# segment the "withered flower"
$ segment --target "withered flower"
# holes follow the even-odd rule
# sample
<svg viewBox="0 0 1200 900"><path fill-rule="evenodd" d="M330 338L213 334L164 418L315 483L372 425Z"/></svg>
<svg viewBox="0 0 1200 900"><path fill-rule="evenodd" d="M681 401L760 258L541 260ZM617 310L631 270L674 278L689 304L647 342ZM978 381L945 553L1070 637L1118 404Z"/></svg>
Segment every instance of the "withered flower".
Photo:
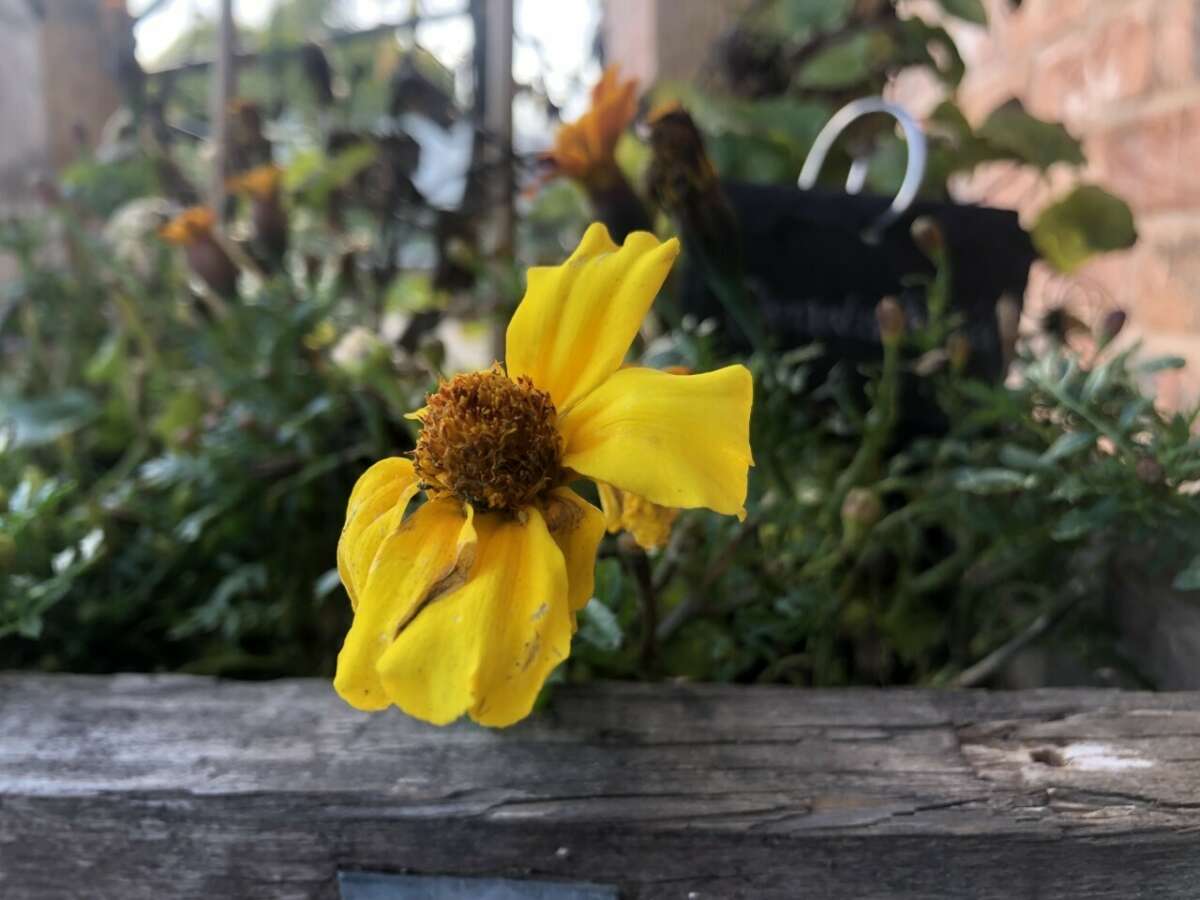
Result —
<svg viewBox="0 0 1200 900"><path fill-rule="evenodd" d="M248 196L251 200L251 216L254 227L255 240L270 257L271 262L278 264L286 254L288 243L288 216L281 203L281 192L282 170L275 164L265 164L236 175L227 181L227 188L233 193Z"/></svg>
<svg viewBox="0 0 1200 900"><path fill-rule="evenodd" d="M168 242L183 247L190 268L217 294L223 297L235 296L238 270L214 235L215 216L211 209L201 206L193 206L184 210L159 230L159 235Z"/></svg>
<svg viewBox="0 0 1200 900"><path fill-rule="evenodd" d="M606 68L600 81L593 87L590 109L575 122L562 125L556 135L554 146L543 158L550 166L550 176L563 175L577 181L588 195L599 220L607 226L615 239L619 241L633 231L650 229L650 220L642 204L615 160L615 148L622 134L632 122L637 112L637 83L635 79L622 80L616 66Z"/></svg>

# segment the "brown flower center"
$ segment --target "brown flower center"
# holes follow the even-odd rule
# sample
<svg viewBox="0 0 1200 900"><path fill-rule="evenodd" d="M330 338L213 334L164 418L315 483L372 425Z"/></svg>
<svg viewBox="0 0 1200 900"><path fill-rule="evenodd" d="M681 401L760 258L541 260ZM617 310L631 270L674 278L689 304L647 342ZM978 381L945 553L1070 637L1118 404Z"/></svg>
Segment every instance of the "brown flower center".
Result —
<svg viewBox="0 0 1200 900"><path fill-rule="evenodd" d="M424 488L434 496L455 496L480 510L514 511L529 504L559 481L562 444L556 423L557 413L548 393L537 389L526 376L512 381L498 365L488 371L457 375L429 396L415 453L415 470Z"/></svg>

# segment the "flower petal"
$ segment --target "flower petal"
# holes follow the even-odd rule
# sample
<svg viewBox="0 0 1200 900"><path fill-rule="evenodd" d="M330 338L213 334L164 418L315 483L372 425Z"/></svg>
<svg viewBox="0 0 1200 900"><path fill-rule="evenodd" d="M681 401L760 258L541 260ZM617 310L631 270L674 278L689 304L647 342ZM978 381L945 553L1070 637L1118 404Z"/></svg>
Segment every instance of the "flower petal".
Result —
<svg viewBox="0 0 1200 900"><path fill-rule="evenodd" d="M570 489L565 487L553 490L546 504L545 517L550 533L564 556L568 582L568 603L574 625L574 613L583 608L593 596L597 549L605 531L605 518L603 513Z"/></svg>
<svg viewBox="0 0 1200 900"><path fill-rule="evenodd" d="M618 250L602 224L591 224L573 255L561 266L530 268L526 294L508 326L506 364L510 377L528 376L538 388L548 391L559 413L563 414L620 366L680 248L676 238L661 243L649 232L633 232Z"/></svg>
<svg viewBox="0 0 1200 900"><path fill-rule="evenodd" d="M359 601L352 624L338 657L334 686L337 693L353 707L368 710L382 709L390 703L376 669L379 659L423 607L462 584L473 563L476 537L471 508L451 500L436 500L427 503L393 528L379 545L366 570L366 580L359 585Z"/></svg>
<svg viewBox="0 0 1200 900"><path fill-rule="evenodd" d="M706 507L721 513L743 516L749 466L753 464L748 435L753 386L748 369L739 365L700 375L674 375L646 368L628 368L618 371L559 420L565 444L563 467L664 506L676 508Z"/></svg>
<svg viewBox="0 0 1200 900"><path fill-rule="evenodd" d="M356 482L348 502L345 522L337 547L337 562L339 574L350 598L352 608L357 608L359 595L365 583L368 569L382 541L402 519L408 504L418 489L418 480L410 460L393 456L375 463Z"/></svg>
<svg viewBox="0 0 1200 900"><path fill-rule="evenodd" d="M540 513L532 507L524 511L525 521L490 514L478 517L478 558L465 585L425 606L382 657L377 667L389 696L406 713L436 724L447 724L466 712L483 725L507 726L527 716L548 673L569 655L571 631L567 605L567 576L562 554L553 540Z"/></svg>
<svg viewBox="0 0 1200 900"><path fill-rule="evenodd" d="M618 533L621 529L622 505L620 493L610 485L597 481L596 485L608 533Z"/></svg>

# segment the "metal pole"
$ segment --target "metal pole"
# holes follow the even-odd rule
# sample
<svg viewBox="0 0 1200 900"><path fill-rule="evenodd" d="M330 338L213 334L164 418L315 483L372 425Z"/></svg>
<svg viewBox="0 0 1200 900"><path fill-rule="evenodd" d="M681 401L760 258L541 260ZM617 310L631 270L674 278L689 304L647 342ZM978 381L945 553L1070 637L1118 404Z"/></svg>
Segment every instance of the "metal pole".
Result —
<svg viewBox="0 0 1200 900"><path fill-rule="evenodd" d="M235 45L236 37L233 14L233 0L221 0L218 24L216 53L211 72L210 93L210 138L212 143L213 155L209 199L210 206L218 217L222 217L224 205L228 155L228 105L236 93Z"/></svg>
<svg viewBox="0 0 1200 900"><path fill-rule="evenodd" d="M490 207L493 235L493 251L497 257L513 256L515 246L515 183L512 159L513 118L512 113L515 87L512 75L513 37L513 0L484 0L485 26L483 40L485 73L482 86L484 105L485 159L486 171L490 173ZM496 359L503 360L505 327L499 322L493 334L493 352Z"/></svg>

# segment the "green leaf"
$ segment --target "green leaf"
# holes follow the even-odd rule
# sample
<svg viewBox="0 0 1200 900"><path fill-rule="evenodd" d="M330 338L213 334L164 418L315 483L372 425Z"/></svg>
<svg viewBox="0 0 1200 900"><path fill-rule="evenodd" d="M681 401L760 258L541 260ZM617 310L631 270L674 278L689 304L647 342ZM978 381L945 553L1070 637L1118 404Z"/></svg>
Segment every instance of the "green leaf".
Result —
<svg viewBox="0 0 1200 900"><path fill-rule="evenodd" d="M54 442L86 425L98 415L99 407L90 396L81 391L69 390L55 396L36 400L0 399L0 445L12 448L32 447Z"/></svg>
<svg viewBox="0 0 1200 900"><path fill-rule="evenodd" d="M797 74L796 83L799 87L813 89L831 89L851 87L862 83L884 66L889 60L896 47L891 37L881 30L856 33L833 44L815 55Z"/></svg>
<svg viewBox="0 0 1200 900"><path fill-rule="evenodd" d="M798 33L803 35L814 31L825 32L839 28L845 24L853 8L855 0L779 0L768 8L766 19L770 24L792 39Z"/></svg>
<svg viewBox="0 0 1200 900"><path fill-rule="evenodd" d="M1092 402L1104 389L1108 385L1112 369L1112 361L1108 361L1093 369L1088 375L1081 390L1081 399L1087 402Z"/></svg>
<svg viewBox="0 0 1200 900"><path fill-rule="evenodd" d="M1085 185L1077 188L1065 198L1042 211L1033 227L1032 240L1042 257L1061 272L1069 274L1097 253L1125 249L1133 245L1138 237L1130 208L1120 199L1093 185Z"/></svg>
<svg viewBox="0 0 1200 900"><path fill-rule="evenodd" d="M983 468L979 469L961 469L954 473L953 484L956 489L969 493L982 495L1015 492L1031 487L1035 480L1034 476L1001 468Z"/></svg>
<svg viewBox="0 0 1200 900"><path fill-rule="evenodd" d="M975 24L986 26L989 22L982 0L939 0L940 5L948 14Z"/></svg>
<svg viewBox="0 0 1200 900"><path fill-rule="evenodd" d="M1078 507L1070 510L1060 518L1051 531L1051 536L1054 540L1062 542L1075 540L1110 524L1117 519L1121 511L1120 500L1110 497L1102 500L1089 507Z"/></svg>
<svg viewBox="0 0 1200 900"><path fill-rule="evenodd" d="M1177 590L1183 590L1187 591L1200 590L1200 555L1196 555L1188 564L1176 577L1173 582L1173 587Z"/></svg>
<svg viewBox="0 0 1200 900"><path fill-rule="evenodd" d="M598 599L594 599L578 613L579 628L578 633L579 639L604 652L614 652L622 646L623 636L621 626L614 612Z"/></svg>
<svg viewBox="0 0 1200 900"><path fill-rule="evenodd" d="M1093 446L1097 438L1096 434L1089 432L1071 432L1061 435L1042 455L1042 463L1051 463L1065 459Z"/></svg>
<svg viewBox="0 0 1200 900"><path fill-rule="evenodd" d="M1000 449L998 456L999 460L1006 468L1034 471L1044 470L1046 467L1041 455L1022 447L1011 444L1005 444Z"/></svg>
<svg viewBox="0 0 1200 900"><path fill-rule="evenodd" d="M1063 501L1069 503L1074 503L1087 496L1091 492L1086 482L1075 473L1069 473L1064 477L1057 481L1049 498L1054 501Z"/></svg>
<svg viewBox="0 0 1200 900"><path fill-rule="evenodd" d="M1187 364L1186 359L1176 356L1164 356L1154 358L1138 364L1137 369L1141 374L1151 374L1166 370L1181 369L1185 368Z"/></svg>
<svg viewBox="0 0 1200 900"><path fill-rule="evenodd" d="M614 609L620 605L623 583L623 569L617 560L609 558L600 561L596 567L594 586L594 599Z"/></svg>
<svg viewBox="0 0 1200 900"><path fill-rule="evenodd" d="M951 35L943 27L931 25L916 17L912 17L896 23L895 30L898 46L892 58L887 61L896 67L924 65L935 71L944 83L955 88L965 75L965 64Z"/></svg>
<svg viewBox="0 0 1200 900"><path fill-rule="evenodd" d="M1128 432L1138 421L1144 412L1152 407L1152 400L1147 397L1137 397L1126 404L1121 413L1118 422L1118 426L1122 432Z"/></svg>
<svg viewBox="0 0 1200 900"><path fill-rule="evenodd" d="M1081 166L1085 161L1079 141L1072 137L1061 124L1042 121L1028 114L1019 100L1013 99L994 110L978 131L978 136L1013 158L1045 171L1058 162Z"/></svg>
<svg viewBox="0 0 1200 900"><path fill-rule="evenodd" d="M205 400L194 390L180 390L171 397L165 408L156 418L152 426L152 431L166 443L171 443L182 430L193 428L199 425L206 408Z"/></svg>

